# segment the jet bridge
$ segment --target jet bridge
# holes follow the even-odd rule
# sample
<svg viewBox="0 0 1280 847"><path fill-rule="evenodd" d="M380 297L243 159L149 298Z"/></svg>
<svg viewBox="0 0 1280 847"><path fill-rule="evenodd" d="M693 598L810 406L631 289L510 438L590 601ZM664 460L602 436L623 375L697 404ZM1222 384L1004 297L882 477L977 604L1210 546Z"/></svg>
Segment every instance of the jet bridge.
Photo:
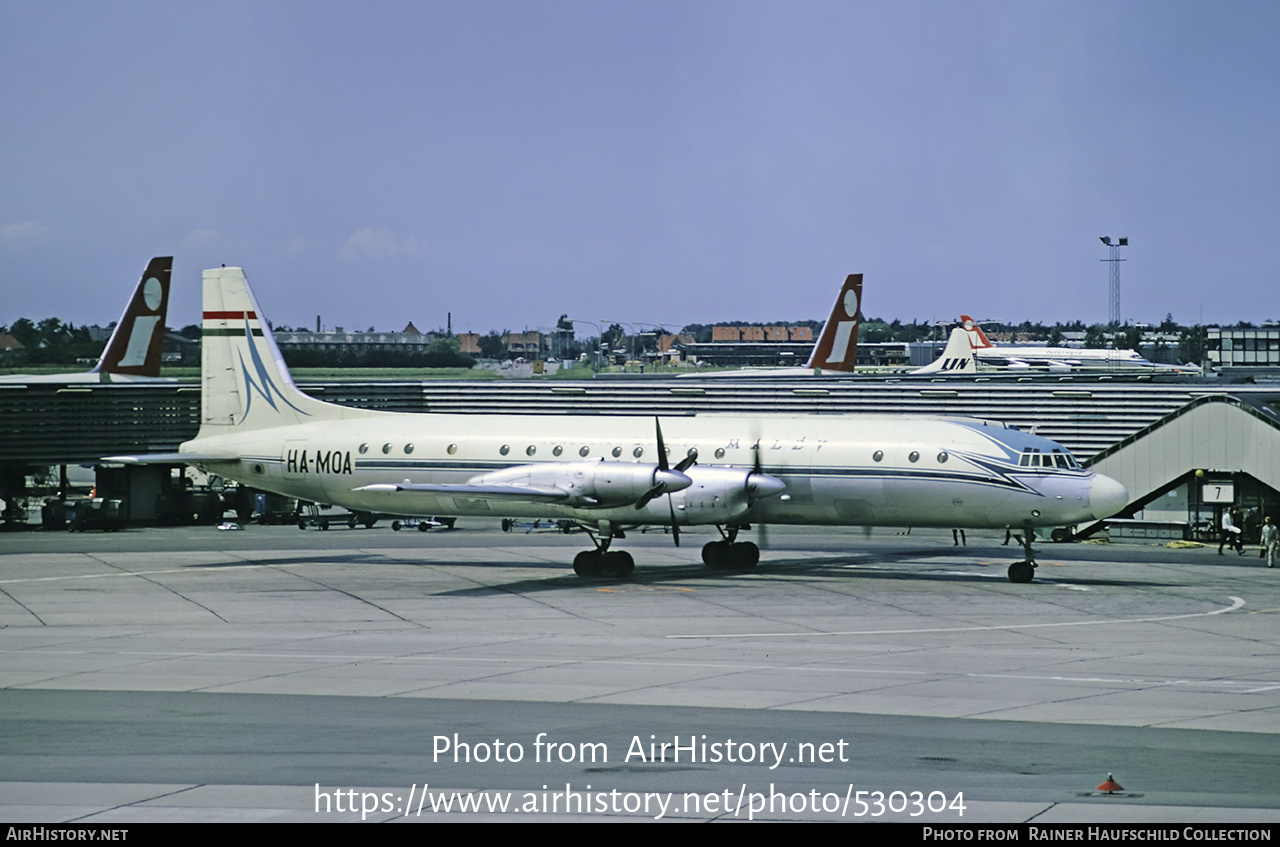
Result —
<svg viewBox="0 0 1280 847"><path fill-rule="evenodd" d="M1189 524L1203 537L1215 537L1222 509L1237 506L1249 507L1254 531L1262 515L1280 516L1280 413L1276 397L1217 394L1201 396L1096 454L1085 463L1090 469L1111 477L1125 485L1132 499L1121 515L1129 517L1166 495L1179 495L1186 505Z"/></svg>

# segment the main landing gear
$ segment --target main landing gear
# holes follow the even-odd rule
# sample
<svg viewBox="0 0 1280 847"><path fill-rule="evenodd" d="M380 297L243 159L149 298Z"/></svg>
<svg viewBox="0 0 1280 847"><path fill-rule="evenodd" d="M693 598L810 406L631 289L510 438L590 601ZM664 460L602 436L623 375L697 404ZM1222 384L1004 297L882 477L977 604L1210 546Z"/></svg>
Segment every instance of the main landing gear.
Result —
<svg viewBox="0 0 1280 847"><path fill-rule="evenodd" d="M614 538L624 538L622 531L612 528L608 522L602 522L592 536L597 549L583 551L574 556L573 571L580 577L626 578L634 572L635 564L632 555L625 551L610 551L609 546ZM756 567L760 558L760 548L750 541L738 542L736 538L740 530L747 527L730 527L721 530L722 540L710 542L702 547L702 558L705 565L712 570L746 570Z"/></svg>
<svg viewBox="0 0 1280 847"><path fill-rule="evenodd" d="M631 575L635 567L634 560L630 553L623 551L608 551L610 544L614 537L623 537L622 532L613 530L608 521L601 521L597 533L592 536L597 545L597 549L579 552L574 559L573 568L578 577L593 577L602 576L612 578L624 578Z"/></svg>
<svg viewBox="0 0 1280 847"><path fill-rule="evenodd" d="M1033 581L1036 564L1034 559L1035 553L1031 545L1035 538L1034 528L1028 522L1024 527L1024 534L1013 536L1023 545L1025 557L1023 561L1011 563L1008 570L1008 578L1015 583L1029 583Z"/></svg>
<svg viewBox="0 0 1280 847"><path fill-rule="evenodd" d="M627 551L606 551L597 549L578 553L574 558L573 567L576 574L581 577L592 577L601 576L613 578L625 578L634 571L635 565L633 557Z"/></svg>
<svg viewBox="0 0 1280 847"><path fill-rule="evenodd" d="M722 529L723 540L707 543L702 549L702 560L708 568L717 570L748 569L755 567L760 560L760 548L753 542L735 542L740 528L731 526L727 533Z"/></svg>

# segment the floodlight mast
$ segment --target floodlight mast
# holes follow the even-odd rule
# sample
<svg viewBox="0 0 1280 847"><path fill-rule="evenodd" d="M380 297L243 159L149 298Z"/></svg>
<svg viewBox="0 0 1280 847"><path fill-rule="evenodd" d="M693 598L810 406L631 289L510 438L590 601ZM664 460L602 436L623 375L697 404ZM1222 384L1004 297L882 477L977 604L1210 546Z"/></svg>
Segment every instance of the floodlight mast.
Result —
<svg viewBox="0 0 1280 847"><path fill-rule="evenodd" d="M1099 238L1109 249L1109 259L1099 260L1110 263L1109 285L1109 323L1113 326L1119 326L1121 322L1120 311L1120 288L1119 263L1126 260L1118 258L1118 248L1128 246L1128 237L1119 237L1114 243L1110 236L1103 236Z"/></svg>

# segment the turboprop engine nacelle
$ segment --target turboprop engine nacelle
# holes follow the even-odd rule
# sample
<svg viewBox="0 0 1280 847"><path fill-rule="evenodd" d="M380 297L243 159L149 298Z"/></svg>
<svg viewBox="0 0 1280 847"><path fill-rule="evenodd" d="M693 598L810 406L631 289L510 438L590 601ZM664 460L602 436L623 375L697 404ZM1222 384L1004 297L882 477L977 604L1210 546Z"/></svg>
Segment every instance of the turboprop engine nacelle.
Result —
<svg viewBox="0 0 1280 847"><path fill-rule="evenodd" d="M702 466L694 466L683 472L692 480L690 485L672 494L670 507L661 497L648 505L653 522L669 522L673 509L676 522L682 525L711 524L723 524L740 518L746 514L757 500L781 494L786 487L785 483L775 477L749 469Z"/></svg>
<svg viewBox="0 0 1280 847"><path fill-rule="evenodd" d="M599 461L589 462L552 462L517 466L472 477L467 483L473 485L506 485L553 488L567 493L571 505L612 506L635 504L663 494L681 491L694 483L685 472L660 468L654 464Z"/></svg>

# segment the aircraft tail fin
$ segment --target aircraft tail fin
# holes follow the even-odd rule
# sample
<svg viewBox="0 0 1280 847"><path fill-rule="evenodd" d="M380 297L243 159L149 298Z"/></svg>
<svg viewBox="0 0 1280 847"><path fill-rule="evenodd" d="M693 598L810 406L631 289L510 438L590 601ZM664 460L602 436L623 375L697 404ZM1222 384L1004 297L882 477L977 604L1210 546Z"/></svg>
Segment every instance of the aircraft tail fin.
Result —
<svg viewBox="0 0 1280 847"><path fill-rule="evenodd" d="M810 368L848 372L854 372L856 367L856 352L861 313L860 308L863 274L849 274L843 285L806 366Z"/></svg>
<svg viewBox="0 0 1280 847"><path fill-rule="evenodd" d="M199 438L225 433L231 428L256 429L354 417L372 416L378 413L340 406L314 399L296 388L266 320L262 316L242 268L222 267L203 271L202 388L203 417Z"/></svg>
<svg viewBox="0 0 1280 847"><path fill-rule="evenodd" d="M989 340L979 325L969 315L961 315L961 323L964 329L969 333L972 346L976 349L992 348L994 346Z"/></svg>
<svg viewBox="0 0 1280 847"><path fill-rule="evenodd" d="M160 375L161 359L171 280L172 257L155 257L150 260L92 373L98 373L104 381L109 381L111 375L156 377Z"/></svg>
<svg viewBox="0 0 1280 847"><path fill-rule="evenodd" d="M977 369L973 346L968 331L963 327L954 327L951 332L948 343L941 356L930 364L911 372L916 375L941 374L974 374Z"/></svg>

